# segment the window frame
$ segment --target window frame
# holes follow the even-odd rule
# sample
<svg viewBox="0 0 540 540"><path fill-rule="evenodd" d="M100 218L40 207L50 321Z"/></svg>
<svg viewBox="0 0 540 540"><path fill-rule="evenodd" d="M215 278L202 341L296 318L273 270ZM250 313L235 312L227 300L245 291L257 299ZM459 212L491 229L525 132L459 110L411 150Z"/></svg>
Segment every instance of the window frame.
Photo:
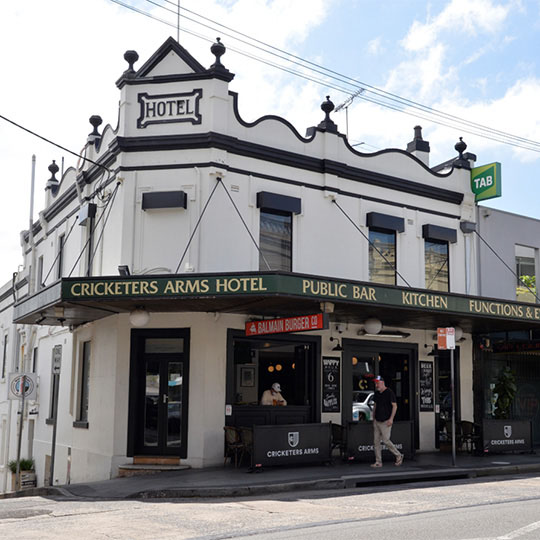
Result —
<svg viewBox="0 0 540 540"><path fill-rule="evenodd" d="M293 264L293 212L284 211L266 208L260 208L259 225L259 271L279 271L292 272ZM290 230L289 239L290 247L288 256L289 262L288 268L277 268L272 265L268 258L263 247L262 236L263 226L262 228L263 219L263 215L269 215L287 217L290 223ZM270 264L270 269L267 268L262 257L264 253L266 260ZM282 260L284 255L281 252L280 256Z"/></svg>
<svg viewBox="0 0 540 540"><path fill-rule="evenodd" d="M425 237L424 240L424 274L425 284L424 282L425 289L440 292L450 292L450 242L443 240L436 239ZM431 288L430 289L430 285L434 283L436 278L440 271L440 269L435 275L428 285L427 267L427 245L428 241L430 244L441 245L446 246L446 256L447 278L447 286L446 290Z"/></svg>
<svg viewBox="0 0 540 540"><path fill-rule="evenodd" d="M398 263L397 252L397 232L399 231L377 227L370 227L368 233L369 242L368 249L368 277L370 282L388 285L397 285L397 267ZM383 258L375 248L371 236L371 232L393 235L394 240L393 244L394 250L393 276L394 275L393 283L388 283L381 281L375 281L372 276L371 268L372 264L372 253L376 253L382 260L385 266L388 266L388 262Z"/></svg>
<svg viewBox="0 0 540 540"><path fill-rule="evenodd" d="M92 349L90 340L83 342L80 349L77 392L77 402L76 419L73 424L73 427L88 428L88 414L89 404L90 382L90 371L91 355Z"/></svg>

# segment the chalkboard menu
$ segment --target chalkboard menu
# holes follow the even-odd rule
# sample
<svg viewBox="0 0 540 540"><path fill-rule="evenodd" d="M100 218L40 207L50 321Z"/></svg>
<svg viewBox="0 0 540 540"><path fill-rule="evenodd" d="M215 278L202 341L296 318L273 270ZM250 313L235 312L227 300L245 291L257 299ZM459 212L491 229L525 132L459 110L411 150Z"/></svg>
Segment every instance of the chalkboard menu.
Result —
<svg viewBox="0 0 540 540"><path fill-rule="evenodd" d="M433 381L433 362L421 362L420 363L419 375L420 379L419 381L420 397L420 411L430 412L434 410Z"/></svg>
<svg viewBox="0 0 540 540"><path fill-rule="evenodd" d="M340 358L336 357L323 357L322 361L323 363L322 408L322 412L340 412L340 403L341 399L340 394Z"/></svg>

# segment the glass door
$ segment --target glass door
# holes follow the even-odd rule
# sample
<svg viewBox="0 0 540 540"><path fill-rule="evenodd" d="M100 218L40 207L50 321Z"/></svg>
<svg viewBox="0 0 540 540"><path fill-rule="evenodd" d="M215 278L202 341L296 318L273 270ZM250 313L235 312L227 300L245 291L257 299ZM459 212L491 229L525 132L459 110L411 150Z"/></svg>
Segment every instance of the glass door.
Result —
<svg viewBox="0 0 540 540"><path fill-rule="evenodd" d="M132 353L130 389L130 410L128 444L128 455L168 455L187 457L187 414L188 398L187 393L188 371L188 363L184 338L159 336L159 331L137 331L138 335L132 341L133 348ZM167 335L174 331L160 331Z"/></svg>

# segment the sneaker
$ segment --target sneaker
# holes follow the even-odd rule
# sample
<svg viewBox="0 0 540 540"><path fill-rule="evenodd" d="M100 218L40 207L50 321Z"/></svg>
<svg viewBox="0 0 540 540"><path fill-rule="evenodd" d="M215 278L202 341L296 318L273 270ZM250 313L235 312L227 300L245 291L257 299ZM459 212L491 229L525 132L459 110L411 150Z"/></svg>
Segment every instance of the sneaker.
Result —
<svg viewBox="0 0 540 540"><path fill-rule="evenodd" d="M402 453L400 456L396 458L395 465L396 466L401 466L403 462L404 456Z"/></svg>
<svg viewBox="0 0 540 540"><path fill-rule="evenodd" d="M372 464L369 466L373 468L378 468L382 467L382 463L376 462Z"/></svg>

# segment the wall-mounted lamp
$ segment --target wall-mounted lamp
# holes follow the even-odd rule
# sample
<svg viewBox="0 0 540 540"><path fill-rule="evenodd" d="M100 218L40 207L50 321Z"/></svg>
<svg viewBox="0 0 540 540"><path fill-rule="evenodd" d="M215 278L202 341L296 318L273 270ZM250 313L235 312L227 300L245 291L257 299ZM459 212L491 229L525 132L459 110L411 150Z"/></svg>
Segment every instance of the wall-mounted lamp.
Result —
<svg viewBox="0 0 540 540"><path fill-rule="evenodd" d="M130 270L128 265L119 265L118 267L118 271L120 276L127 277L131 275Z"/></svg>
<svg viewBox="0 0 540 540"><path fill-rule="evenodd" d="M333 351L343 351L343 348L340 343L338 338L331 337L329 338L331 342L336 341L337 343L332 350Z"/></svg>
<svg viewBox="0 0 540 540"><path fill-rule="evenodd" d="M431 346L432 348L432 350L426 355L429 356L438 357L438 348L437 344L435 344ZM429 347L430 345L425 345L425 347Z"/></svg>
<svg viewBox="0 0 540 540"><path fill-rule="evenodd" d="M364 323L364 330L366 334L369 334L374 335L379 334L382 329L382 323L379 319L375 318L368 318Z"/></svg>
<svg viewBox="0 0 540 540"><path fill-rule="evenodd" d="M410 333L397 330L391 330L383 331L382 328L383 327L382 323L379 319L375 318L368 318L364 323L363 328L358 331L358 335L363 336L375 337L394 338L406 338L410 336Z"/></svg>
<svg viewBox="0 0 540 540"><path fill-rule="evenodd" d="M129 319L132 326L139 327L145 326L149 322L150 318L149 314L143 306L139 306L129 314Z"/></svg>

